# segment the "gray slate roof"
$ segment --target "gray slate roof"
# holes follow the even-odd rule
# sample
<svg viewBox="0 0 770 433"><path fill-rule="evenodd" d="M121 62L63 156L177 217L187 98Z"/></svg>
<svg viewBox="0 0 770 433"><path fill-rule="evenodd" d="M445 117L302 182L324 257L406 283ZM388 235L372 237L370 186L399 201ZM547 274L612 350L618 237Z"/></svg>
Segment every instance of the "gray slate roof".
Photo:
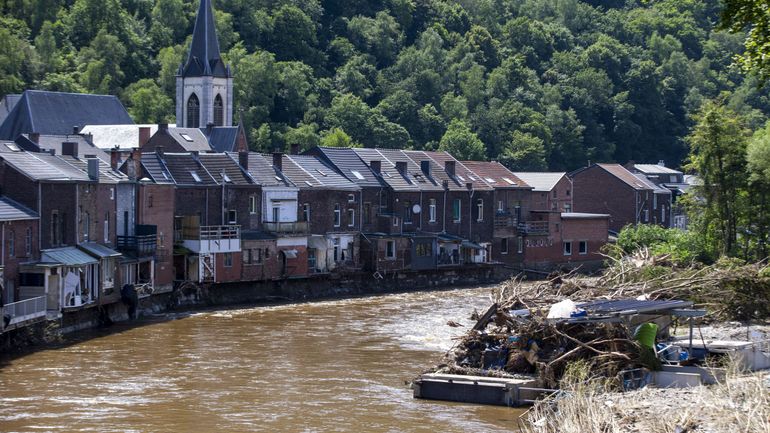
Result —
<svg viewBox="0 0 770 433"><path fill-rule="evenodd" d="M29 134L22 134L17 138L15 142L21 149L32 152L48 152L53 150L56 155L63 155L62 148L64 142L73 142L78 144L78 155L84 157L88 155L96 157L108 163L110 162L110 156L102 150L96 147L84 136L79 134L75 135L40 135L37 143L32 141Z"/></svg>
<svg viewBox="0 0 770 433"><path fill-rule="evenodd" d="M517 177L533 188L534 191L543 192L551 191L566 173L562 172L513 172Z"/></svg>
<svg viewBox="0 0 770 433"><path fill-rule="evenodd" d="M174 139L184 149L189 152L193 151L204 152L210 152L212 149L206 137L200 129L196 128L180 128L178 127L174 128L168 127L168 135Z"/></svg>
<svg viewBox="0 0 770 433"><path fill-rule="evenodd" d="M352 190L350 191L360 190L359 186L344 177L332 168L325 164L319 159L313 156L307 155L283 155L282 172L291 182L301 189L321 189Z"/></svg>
<svg viewBox="0 0 770 433"><path fill-rule="evenodd" d="M488 184L482 179L478 177L472 170L456 159L450 153L443 151L425 151L424 153L436 162L443 169L446 176L452 180L450 183L450 189L455 189L459 188L463 190L467 188L466 184L471 183L474 190L493 190L493 187ZM449 177L445 169L446 161L455 161L455 177ZM453 181L457 186L452 186Z"/></svg>
<svg viewBox="0 0 770 433"><path fill-rule="evenodd" d="M208 186L219 185L219 183L206 169L195 156L189 153L165 153L163 156L163 162L166 168L177 185Z"/></svg>
<svg viewBox="0 0 770 433"><path fill-rule="evenodd" d="M236 152L237 150L238 126L233 126L229 127L213 127L207 136L210 147L216 152ZM207 131L206 128L201 128L202 133L205 135Z"/></svg>
<svg viewBox="0 0 770 433"><path fill-rule="evenodd" d="M272 166L272 156L259 154L254 152L249 152L248 161L248 172L253 180L258 184L262 186L273 187L294 187L295 185L280 172Z"/></svg>
<svg viewBox="0 0 770 433"><path fill-rule="evenodd" d="M86 173L63 160L59 157L44 153L18 152L4 152L0 154L0 159L4 161L24 175L34 181L46 180L51 181L88 181L89 179Z"/></svg>
<svg viewBox="0 0 770 433"><path fill-rule="evenodd" d="M145 153L141 154L141 163L144 174L142 176L148 178L154 182L160 184L173 184L174 180L164 163L157 154L153 152L154 153ZM130 160L126 162L130 164Z"/></svg>
<svg viewBox="0 0 770 433"><path fill-rule="evenodd" d="M351 181L362 187L380 187L385 186L368 167L368 162L366 163L359 157L353 149L348 148L316 147L304 153L319 156L327 164L333 167L346 178ZM353 171L359 173L364 179L360 179L354 175Z"/></svg>
<svg viewBox="0 0 770 433"><path fill-rule="evenodd" d="M371 168L371 161L381 161L381 178L389 187L395 191L420 191L419 187L408 173L415 170L409 170L409 165L414 163L402 154L400 155L395 152L385 152L384 150L368 148L357 148L353 149L361 160ZM397 161L407 162L407 173L401 173L397 170L396 165Z"/></svg>
<svg viewBox="0 0 770 433"><path fill-rule="evenodd" d="M8 221L31 220L37 219L40 217L37 213L26 207L5 196L0 196L0 221Z"/></svg>
<svg viewBox="0 0 770 433"><path fill-rule="evenodd" d="M634 164L634 168L640 172L646 174L669 174L667 175L676 174L682 174L682 172L661 165L655 164Z"/></svg>
<svg viewBox="0 0 770 433"><path fill-rule="evenodd" d="M19 134L37 132L43 134L70 134L75 126L81 128L86 125L111 124L134 124L133 120L117 97L108 95L96 95L27 90L22 95L19 100L0 126L0 139L15 140Z"/></svg>
<svg viewBox="0 0 770 433"><path fill-rule="evenodd" d="M21 98L21 94L8 94L3 97L0 101L0 124L2 124L5 119Z"/></svg>
<svg viewBox="0 0 770 433"><path fill-rule="evenodd" d="M128 180L128 176L118 171L112 170L112 169L109 163L99 159L99 183L117 183ZM88 162L86 158L76 158L69 156L60 156L61 159L87 174L88 172Z"/></svg>
<svg viewBox="0 0 770 433"><path fill-rule="evenodd" d="M199 154L198 159L205 169L210 173L212 177L220 183L224 180L222 176L223 171L228 180L224 181L229 185L252 185L254 183L250 177L238 164L231 156L223 153L211 153L209 154Z"/></svg>
<svg viewBox="0 0 770 433"><path fill-rule="evenodd" d="M224 63L221 58L219 45L215 27L215 20L210 0L200 0L198 12L193 32L193 36L187 61L180 69L180 74L184 77L203 76L230 77L230 70Z"/></svg>

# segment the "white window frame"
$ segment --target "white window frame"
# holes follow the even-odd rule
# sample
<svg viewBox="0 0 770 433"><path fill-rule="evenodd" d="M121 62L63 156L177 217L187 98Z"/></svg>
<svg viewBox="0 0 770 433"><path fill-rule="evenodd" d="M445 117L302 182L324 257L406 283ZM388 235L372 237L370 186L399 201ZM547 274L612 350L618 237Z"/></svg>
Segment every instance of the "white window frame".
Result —
<svg viewBox="0 0 770 433"><path fill-rule="evenodd" d="M504 201L502 200L498 200L498 206L497 211L501 213L504 212L505 207L504 206Z"/></svg>
<svg viewBox="0 0 770 433"><path fill-rule="evenodd" d="M462 222L462 203L461 199L455 199L452 206L453 220L454 223L458 223ZM457 211L455 214L455 208ZM456 204L456 208L455 207Z"/></svg>
<svg viewBox="0 0 770 433"><path fill-rule="evenodd" d="M389 260L395 260L396 258L396 241L394 240L387 240L386 242L385 255L386 259Z"/></svg>
<svg viewBox="0 0 770 433"><path fill-rule="evenodd" d="M483 222L484 218L484 200L482 199L477 199L477 222Z"/></svg>
<svg viewBox="0 0 770 433"><path fill-rule="evenodd" d="M256 195L251 195L249 198L249 212L252 216L253 215L257 213L257 199Z"/></svg>
<svg viewBox="0 0 770 433"><path fill-rule="evenodd" d="M524 241L522 236L518 236L517 239L517 253L519 254L523 253Z"/></svg>
<svg viewBox="0 0 770 433"><path fill-rule="evenodd" d="M348 223L348 227L354 227L355 225L355 209L353 208L348 208L348 216L349 220Z"/></svg>
<svg viewBox="0 0 770 433"><path fill-rule="evenodd" d="M501 245L500 250L501 248L501 254L506 255L508 254L509 250L509 245L508 238L504 238L501 238Z"/></svg>
<svg viewBox="0 0 770 433"><path fill-rule="evenodd" d="M304 220L304 221L309 222L310 222L311 214L311 204L309 203L304 203L303 206L302 212Z"/></svg>
<svg viewBox="0 0 770 433"><path fill-rule="evenodd" d="M334 227L340 227L341 225L341 208L339 204L340 203L335 203L334 208Z"/></svg>
<svg viewBox="0 0 770 433"><path fill-rule="evenodd" d="M429 222L434 223L436 222L437 210L436 199L430 199L429 204Z"/></svg>
<svg viewBox="0 0 770 433"><path fill-rule="evenodd" d="M563 244L563 255L566 256L571 256L572 254L572 241L564 241Z"/></svg>
<svg viewBox="0 0 770 433"><path fill-rule="evenodd" d="M237 224L237 210L233 209L229 209L228 211L227 209L227 216L228 224Z"/></svg>
<svg viewBox="0 0 770 433"><path fill-rule="evenodd" d="M580 241L579 242L579 255L587 255L588 251L588 243L586 240L582 240Z"/></svg>

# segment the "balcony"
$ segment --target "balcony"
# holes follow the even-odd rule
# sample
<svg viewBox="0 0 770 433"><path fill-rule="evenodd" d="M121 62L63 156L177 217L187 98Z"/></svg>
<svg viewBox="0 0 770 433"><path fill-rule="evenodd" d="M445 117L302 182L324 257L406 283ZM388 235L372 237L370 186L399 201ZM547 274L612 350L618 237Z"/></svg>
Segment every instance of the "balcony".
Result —
<svg viewBox="0 0 770 433"><path fill-rule="evenodd" d="M522 233L528 235L549 235L549 221L531 221L533 222L521 223L518 224L518 230Z"/></svg>
<svg viewBox="0 0 770 433"><path fill-rule="evenodd" d="M9 326L23 326L24 323L40 318L44 318L46 315L46 296L40 296L17 302L6 304L2 309L3 315L8 315L10 318Z"/></svg>
<svg viewBox="0 0 770 433"><path fill-rule="evenodd" d="M157 226L153 225L137 225L135 231L136 235L132 236L117 236L117 249L122 252L127 253L135 257L145 257L152 256L156 253L157 245Z"/></svg>
<svg viewBox="0 0 770 433"><path fill-rule="evenodd" d="M183 227L175 233L175 239L181 241L182 245L187 248L196 253L218 253L237 252L241 251L241 237L239 225L222 225L218 226L205 226Z"/></svg>
<svg viewBox="0 0 770 433"><path fill-rule="evenodd" d="M305 234L309 233L309 222L264 222L263 224L264 230L275 233L292 234Z"/></svg>

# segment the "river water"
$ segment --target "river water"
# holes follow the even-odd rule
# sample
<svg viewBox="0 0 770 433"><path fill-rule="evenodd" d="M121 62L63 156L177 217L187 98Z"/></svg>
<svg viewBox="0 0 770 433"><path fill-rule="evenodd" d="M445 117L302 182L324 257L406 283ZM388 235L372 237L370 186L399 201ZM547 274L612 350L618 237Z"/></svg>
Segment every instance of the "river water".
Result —
<svg viewBox="0 0 770 433"><path fill-rule="evenodd" d="M413 399L406 382L436 363L453 342L452 337L465 332L471 324L469 317L474 309L482 311L489 306L490 287L483 288L410 293L335 301L210 311L181 315L161 315L142 321L141 326L117 324L105 332L95 332L87 339L0 363L0 432L437 432L480 432L515 431L521 411L500 407L479 406ZM449 319L465 324L464 328L451 328L445 324Z"/></svg>

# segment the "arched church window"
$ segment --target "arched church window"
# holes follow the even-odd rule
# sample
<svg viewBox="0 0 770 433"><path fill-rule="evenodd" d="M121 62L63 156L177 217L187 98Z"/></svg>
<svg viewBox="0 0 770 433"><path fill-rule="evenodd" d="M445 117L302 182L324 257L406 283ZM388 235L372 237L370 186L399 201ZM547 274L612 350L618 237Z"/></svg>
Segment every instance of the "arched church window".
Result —
<svg viewBox="0 0 770 433"><path fill-rule="evenodd" d="M187 128L196 128L200 127L200 104L197 96L193 93L189 98L187 102Z"/></svg>
<svg viewBox="0 0 770 433"><path fill-rule="evenodd" d="M217 126L223 126L224 122L223 101L221 95L217 94L217 95L214 101L213 114L213 123Z"/></svg>

